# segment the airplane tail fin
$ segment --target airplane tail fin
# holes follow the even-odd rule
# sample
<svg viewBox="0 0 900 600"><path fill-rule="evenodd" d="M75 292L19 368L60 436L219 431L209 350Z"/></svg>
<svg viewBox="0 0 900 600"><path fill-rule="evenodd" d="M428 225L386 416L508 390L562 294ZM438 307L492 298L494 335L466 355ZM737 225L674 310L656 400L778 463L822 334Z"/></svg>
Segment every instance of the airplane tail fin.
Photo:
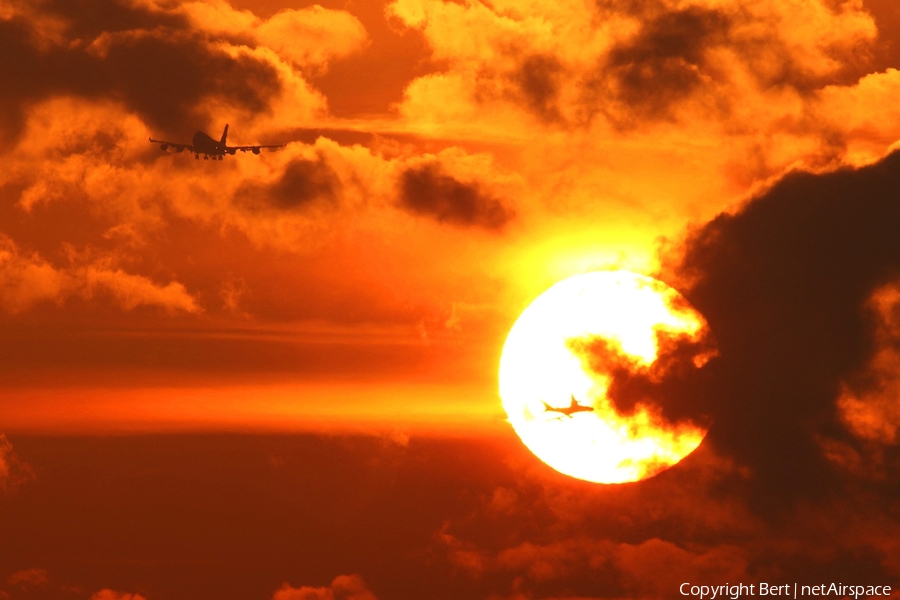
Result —
<svg viewBox="0 0 900 600"><path fill-rule="evenodd" d="M221 145L225 145L226 143L229 125L227 124L226 123L220 142Z"/></svg>

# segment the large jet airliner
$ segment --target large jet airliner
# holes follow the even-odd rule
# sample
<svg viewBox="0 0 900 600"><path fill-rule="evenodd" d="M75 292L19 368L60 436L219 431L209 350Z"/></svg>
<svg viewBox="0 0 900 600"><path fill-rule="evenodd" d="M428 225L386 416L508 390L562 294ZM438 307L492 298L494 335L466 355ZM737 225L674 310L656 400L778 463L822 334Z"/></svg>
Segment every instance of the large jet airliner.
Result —
<svg viewBox="0 0 900 600"><path fill-rule="evenodd" d="M545 408L545 412L556 412L561 414L557 419L564 417L572 418L574 413L595 411L593 407L578 403L572 394L570 405L565 407L554 407L543 401L542 402Z"/></svg>
<svg viewBox="0 0 900 600"><path fill-rule="evenodd" d="M201 153L204 159L222 160L226 154L233 155L238 151L245 152L249 151L258 155L261 149L277 149L285 146L285 144L275 145L228 146L226 143L229 126L226 124L221 138L218 142L202 131L195 132L191 144L186 144L150 139L150 143L160 143L160 149L165 152L171 147L180 153L186 150L195 154L195 159L199 159Z"/></svg>

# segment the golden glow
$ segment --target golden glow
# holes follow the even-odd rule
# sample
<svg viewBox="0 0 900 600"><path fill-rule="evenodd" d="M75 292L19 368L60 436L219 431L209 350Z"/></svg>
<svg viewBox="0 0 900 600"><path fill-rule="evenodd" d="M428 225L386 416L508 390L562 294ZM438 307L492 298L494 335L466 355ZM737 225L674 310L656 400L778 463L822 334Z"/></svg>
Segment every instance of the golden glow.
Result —
<svg viewBox="0 0 900 600"><path fill-rule="evenodd" d="M631 373L657 379L665 374L652 372L660 351L661 339L696 344L689 359L699 368L713 355L702 342L710 335L704 319L674 289L655 279L626 271L603 271L579 275L557 283L539 297L523 312L509 333L500 362L500 394L510 422L524 443L543 461L558 471L578 478L601 483L621 483L645 479L679 462L700 444L707 431L689 421L669 422L657 406L639 401L628 414L618 409L608 394L614 367L625 368ZM566 415L545 409L544 402L553 408L569 407L572 398L594 410ZM587 349L598 342L613 361L591 360L596 354Z"/></svg>

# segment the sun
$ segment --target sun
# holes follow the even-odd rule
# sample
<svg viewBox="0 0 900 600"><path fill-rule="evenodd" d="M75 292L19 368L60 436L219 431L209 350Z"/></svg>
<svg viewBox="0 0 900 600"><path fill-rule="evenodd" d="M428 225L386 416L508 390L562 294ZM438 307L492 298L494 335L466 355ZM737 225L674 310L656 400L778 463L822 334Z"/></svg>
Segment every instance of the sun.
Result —
<svg viewBox="0 0 900 600"><path fill-rule="evenodd" d="M666 405L665 393L672 393L672 382L689 384L717 352L706 320L676 290L651 277L620 270L586 273L561 281L539 296L521 315L509 333L501 355L499 375L500 394L510 423L529 449L551 467L570 476L599 483L621 483L643 480L679 462L699 446L708 431L703 425Z"/></svg>

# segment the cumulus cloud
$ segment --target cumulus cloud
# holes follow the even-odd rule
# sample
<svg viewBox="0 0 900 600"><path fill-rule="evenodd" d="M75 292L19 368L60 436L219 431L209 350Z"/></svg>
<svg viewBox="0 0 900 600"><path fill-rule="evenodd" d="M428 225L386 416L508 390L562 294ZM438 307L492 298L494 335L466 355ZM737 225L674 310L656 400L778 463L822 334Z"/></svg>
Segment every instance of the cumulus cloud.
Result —
<svg viewBox="0 0 900 600"><path fill-rule="evenodd" d="M428 273L437 266L404 250L405 246L386 247L381 242L384 231L404 230L414 219L431 242L464 234L467 229L496 227L513 212L497 199L517 189L518 183L485 152L471 153L457 147L420 157L408 152L388 157L362 145L344 146L323 137L311 144L291 143L279 151L201 162L186 154L164 153L146 143L153 130L115 101L59 98L32 106L24 135L0 176L6 243L4 307L17 313L41 303L80 298L109 307L161 306L175 314L217 313L217 300L234 281L241 281L239 308L232 293L223 305L228 314L246 319L290 318L365 319L419 322L425 313L430 322L445 323L453 303L439 304L439 286ZM426 163L435 165L434 177L426 179L428 197L409 196L423 205L419 213L399 203L402 175ZM421 300L411 300L410 276L425 281L437 305L426 313ZM403 265L420 263L396 269L358 290L355 278L370 278L386 264ZM259 141L233 125L230 131L236 143ZM479 301L455 293L453 302ZM315 294L300 293L310 285L320 291ZM270 286L277 279L281 292Z"/></svg>
<svg viewBox="0 0 900 600"><path fill-rule="evenodd" d="M438 165L425 163L405 170L400 177L400 206L412 213L432 217L438 221L457 225L481 227L487 229L500 229L513 218L513 212L496 199L481 189L477 183L464 183L450 175L443 173Z"/></svg>
<svg viewBox="0 0 900 600"><path fill-rule="evenodd" d="M102 259L91 264L55 267L36 253L22 253L10 237L0 234L0 307L11 313L20 312L39 302L46 301L61 302L70 295L88 298L98 295L109 294L123 310L130 310L141 305L156 306L172 311L198 312L201 308L180 282L171 282L165 285L157 284L145 276L130 274Z"/></svg>
<svg viewBox="0 0 900 600"><path fill-rule="evenodd" d="M286 583L274 594L272 600L377 600L375 595L367 588L362 578L358 575L340 575L333 580L330 586L315 587L305 586L295 588Z"/></svg>
<svg viewBox="0 0 900 600"><path fill-rule="evenodd" d="M897 111L881 94L892 94L895 77L891 72L873 72L873 57L879 42L875 21L861 2L832 3L825 0L786 3L766 0L739 3L698 0L690 2L569 2L551 6L544 2L473 4L446 3L429 0L399 0L389 5L389 13L407 26L421 31L444 68L413 80L399 109L408 126L473 139L516 139L542 157L572 154L603 160L605 140L634 141L646 132L648 148L693 144L698 153L706 143L715 145L728 163L721 174L745 186L778 175L795 165L826 169L840 163L863 164L879 158L900 133ZM867 125L873 114L880 125ZM465 41L456 33L462 30L468 31ZM558 141L551 133L565 132Z"/></svg>
<svg viewBox="0 0 900 600"><path fill-rule="evenodd" d="M265 21L248 12L236 10L221 0L174 5L162 2L133 2L129 0L92 0L80 3L76 11L70 3L49 0L27 4L17 4L0 19L0 74L10 84L5 87L0 134L7 140L19 139L30 106L56 96L117 99L152 127L166 134L189 131L210 123L215 113L242 114L246 120L272 111L302 119L325 109L324 99L293 68L323 70L329 62L360 49L367 37L359 21L346 12L315 7L282 11Z"/></svg>
<svg viewBox="0 0 900 600"><path fill-rule="evenodd" d="M283 210L301 209L317 201L334 202L340 197L341 185L340 178L331 167L323 155L319 154L315 159L297 157L290 160L276 175L273 181L262 183L250 181L244 182L237 190L234 195L236 203L247 206L252 209L271 208Z"/></svg>
<svg viewBox="0 0 900 600"><path fill-rule="evenodd" d="M338 59L358 51L366 44L367 38L366 31L357 19L345 11L331 10L316 5L305 9L280 11L260 25L257 34L261 42L283 56L299 65L315 65L325 68L331 60Z"/></svg>
<svg viewBox="0 0 900 600"><path fill-rule="evenodd" d="M280 56L302 67L325 69L331 60L342 58L360 50L367 42L367 33L358 19L346 11L327 9L317 5L301 9L282 9L267 19L261 19L249 11L236 9L223 0L187 2L179 9L192 24L203 29L248 40L252 40L273 50Z"/></svg>
<svg viewBox="0 0 900 600"><path fill-rule="evenodd" d="M56 299L66 286L65 276L38 256L23 256L11 239L3 235L0 239L0 299L5 310L12 312L18 312L39 301Z"/></svg>
<svg viewBox="0 0 900 600"><path fill-rule="evenodd" d="M563 8L536 2L513 6L507 3L452 5L426 0L398 0L388 10L408 26L423 30L437 59L450 61L452 72L467 73L471 83L462 97L479 104L502 99L515 100L545 121L585 123L599 115L618 126L674 117L673 109L686 100L696 101L707 111L726 113L740 91L758 96L767 89L785 86L801 91L818 88L848 76L848 69L857 68L859 49L874 41L876 32L872 19L856 2L834 7L819 1L787 4L763 0L738 5L718 2L665 2L646 5L626 1L591 5L573 1ZM480 41L467 46L454 32L463 27ZM411 96L420 92L413 86Z"/></svg>
<svg viewBox="0 0 900 600"><path fill-rule="evenodd" d="M877 432L866 426L865 410L879 411L879 395L893 384L877 375L893 360L892 352L878 354L881 325L864 307L874 293L895 280L900 264L900 245L894 231L900 224L900 209L895 192L900 181L900 154L893 153L875 165L817 175L800 172L791 174L732 214L722 214L690 234L672 272L684 283L687 298L707 319L719 342L720 358L713 360L717 381L706 390L720 400L709 439L720 451L751 467L758 480L757 491L769 498L820 493L833 488L834 474L815 441L818 434L852 442L839 414L839 403L845 418L870 437L888 437L890 428ZM868 404L845 395L840 402L842 388L873 395Z"/></svg>
<svg viewBox="0 0 900 600"><path fill-rule="evenodd" d="M184 129L206 121L208 117L200 111L204 98L213 95L220 101L245 111L258 112L268 107L268 97L279 93L281 85L275 69L268 63L247 54L232 56L200 33L193 31L185 18L154 4L96 0L84 4L84 12L70 10L65 3L49 2L36 4L29 12L0 21L5 46L0 63L0 69L11 84L4 96L3 134L14 140L21 133L27 108L35 102L57 95L71 95L87 98L114 97L125 103L150 124L165 131ZM42 24L47 21L59 22L60 40L43 49L35 40L48 41L41 33Z"/></svg>
<svg viewBox="0 0 900 600"><path fill-rule="evenodd" d="M601 106L604 98L613 98L616 106L606 112L621 124L624 120L658 119L670 117L672 107L723 76L710 53L710 48L724 43L728 36L729 18L722 11L693 6L656 15L644 22L635 36L613 45L593 81L588 84L597 95L590 99ZM630 111L633 115L622 115L622 111Z"/></svg>

